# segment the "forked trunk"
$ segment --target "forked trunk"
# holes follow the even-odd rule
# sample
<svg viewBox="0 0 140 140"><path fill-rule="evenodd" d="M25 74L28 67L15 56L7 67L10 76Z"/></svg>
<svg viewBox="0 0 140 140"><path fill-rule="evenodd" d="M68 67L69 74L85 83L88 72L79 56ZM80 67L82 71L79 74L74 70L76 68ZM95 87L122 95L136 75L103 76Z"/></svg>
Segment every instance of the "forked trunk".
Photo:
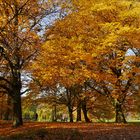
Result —
<svg viewBox="0 0 140 140"><path fill-rule="evenodd" d="M90 122L90 119L88 117L88 113L87 109L86 100L83 100L82 103L82 111L83 109L84 118L86 122Z"/></svg>

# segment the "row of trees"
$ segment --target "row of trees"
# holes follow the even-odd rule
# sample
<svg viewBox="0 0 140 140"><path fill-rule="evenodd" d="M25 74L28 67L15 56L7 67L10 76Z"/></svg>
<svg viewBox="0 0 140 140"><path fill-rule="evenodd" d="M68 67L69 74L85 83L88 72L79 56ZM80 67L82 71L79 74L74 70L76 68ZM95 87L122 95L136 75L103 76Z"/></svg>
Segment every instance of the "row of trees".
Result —
<svg viewBox="0 0 140 140"><path fill-rule="evenodd" d="M34 76L40 85L39 88L44 90L41 93L47 92L52 93L47 89L50 87L57 89L58 86L62 95L59 100L63 100L67 106L69 111L70 121L73 121L72 114L76 101L78 115L76 120L80 120L80 113L82 107L86 122L90 121L87 115L87 105L92 97L95 101L96 99L95 95L98 93L107 97L114 108L116 116L116 122L126 122L123 110L131 108L130 104L135 102L133 97L139 92L139 39L140 23L139 21L140 17L139 13L140 11L139 2L125 1L108 1L104 2L86 1L86 4L81 1L73 1L74 6L71 13L63 19L56 22L46 33L47 40L35 62L32 66Z"/></svg>
<svg viewBox="0 0 140 140"><path fill-rule="evenodd" d="M63 101L68 107L70 119L72 122L72 112L75 105L77 106L78 115L77 119L80 120L80 113L82 108L86 121L90 121L87 115L87 106L90 99L96 100L96 97L94 97L97 93L103 95L109 99L116 112L116 122L125 122L122 106L126 105L127 98L133 99L132 97L138 92L139 88L139 36L140 30L139 26L140 12L140 3L126 0L98 1L79 0L63 1L55 1L51 0L47 1L41 0L0 0L0 10L1 11L0 22L0 91L10 96L12 103L14 120L14 126L19 126L23 124L22 118L21 99L21 95L28 91L31 98L38 99L42 96L45 100L45 94L55 94L59 92L59 99L53 98L54 102ZM29 84L29 82L23 82L23 75L28 75L34 80L30 80L30 87L31 91L23 90L23 84ZM47 29L48 20L46 20L53 16L60 19L48 28ZM132 49L134 55L126 55L128 50Z"/></svg>

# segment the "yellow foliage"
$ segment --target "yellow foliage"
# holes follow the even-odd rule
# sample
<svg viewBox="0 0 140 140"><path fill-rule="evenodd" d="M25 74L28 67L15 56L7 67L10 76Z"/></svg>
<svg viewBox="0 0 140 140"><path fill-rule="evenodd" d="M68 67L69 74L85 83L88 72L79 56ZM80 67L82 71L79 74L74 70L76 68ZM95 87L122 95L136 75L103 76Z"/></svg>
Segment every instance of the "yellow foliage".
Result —
<svg viewBox="0 0 140 140"><path fill-rule="evenodd" d="M47 30L46 35L48 36L48 40L42 47L42 51L39 57L36 65L38 65L37 70L40 74L42 70L44 75L43 79L53 80L56 82L60 82L64 85L70 86L77 83L82 85L88 78L93 78L99 81L107 80L114 84L117 80L117 78L114 74L110 68L113 67L117 67L117 69L121 69L124 67L124 63L128 61L125 60L125 54L128 48L132 48L131 44L138 44L133 47L137 47L140 42L140 6L139 2L135 3L125 0L110 0L106 1L100 0L101 1L83 0L72 0L71 6L73 6L72 12L69 15L62 19L57 21L50 30ZM109 59L109 57L112 53L116 54L114 58ZM124 75L130 77L128 73L123 73L125 74L120 78L124 79ZM63 6L66 8L66 5Z"/></svg>

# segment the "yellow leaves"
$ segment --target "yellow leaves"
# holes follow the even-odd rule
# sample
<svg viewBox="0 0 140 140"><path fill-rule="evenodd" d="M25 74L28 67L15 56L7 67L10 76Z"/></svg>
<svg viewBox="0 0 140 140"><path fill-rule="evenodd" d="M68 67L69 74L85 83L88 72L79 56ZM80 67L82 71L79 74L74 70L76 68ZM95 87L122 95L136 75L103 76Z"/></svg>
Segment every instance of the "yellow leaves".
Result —
<svg viewBox="0 0 140 140"><path fill-rule="evenodd" d="M93 12L93 14L98 18L96 19L102 22L109 22L114 21L117 17L117 10L115 4L114 5L112 1L112 3L108 1L107 2L103 1L105 2L102 2L93 6L91 9Z"/></svg>
<svg viewBox="0 0 140 140"><path fill-rule="evenodd" d="M130 18L133 18L133 20L135 20L140 17L140 4L138 4L136 7L133 7L133 4L131 4L129 5L129 8L121 12L120 12L119 17L121 20L126 20L126 19L129 20ZM129 19L128 18L129 18Z"/></svg>
<svg viewBox="0 0 140 140"><path fill-rule="evenodd" d="M125 27L121 27L119 31L117 33L120 35L124 35L128 33L133 32L134 28L127 26L123 26Z"/></svg>
<svg viewBox="0 0 140 140"><path fill-rule="evenodd" d="M107 11L111 11L110 12L114 10L115 8L116 10L116 7L111 5L112 4L109 4L104 2L102 3L96 4L91 10L95 11L96 10L98 12L102 12L102 13Z"/></svg>
<svg viewBox="0 0 140 140"><path fill-rule="evenodd" d="M138 32L139 32L139 28L137 28L130 26L126 25L124 26L120 24L122 23L118 22L112 22L110 23L100 24L102 28L101 29L102 32L103 30L104 34L107 34L107 36L104 42L105 45L108 46L113 46L118 40L121 36L124 37L122 36L126 37L131 34Z"/></svg>
<svg viewBox="0 0 140 140"><path fill-rule="evenodd" d="M106 47L107 46L112 47L116 44L115 43L117 40L119 36L113 33L112 33L107 36L102 44L102 45Z"/></svg>
<svg viewBox="0 0 140 140"><path fill-rule="evenodd" d="M92 0L73 0L71 1L73 6L74 6L74 9L82 11L80 10L83 10L84 11L92 5L90 4L93 4L95 0L90 1Z"/></svg>
<svg viewBox="0 0 140 140"><path fill-rule="evenodd" d="M140 23L140 5L138 2L137 4L134 2L129 2L127 1L128 4L125 6L124 4L124 9L121 11L120 12L118 16L118 17L120 21L123 25L126 25L134 27L139 27Z"/></svg>
<svg viewBox="0 0 140 140"><path fill-rule="evenodd" d="M122 27L120 22L110 22L112 23L106 22L108 23L102 23L99 25L103 28L101 28L103 32L104 31L106 33L110 33L115 32L121 28Z"/></svg>
<svg viewBox="0 0 140 140"><path fill-rule="evenodd" d="M133 3L132 1L124 0L123 0L117 4L122 8L124 8L121 10L128 10Z"/></svg>
<svg viewBox="0 0 140 140"><path fill-rule="evenodd" d="M139 27L133 24L124 23L123 20L128 17L132 17L137 18L139 11L139 6L136 8L129 9L130 2L126 1L108 0L107 2L103 1L95 2L83 3L83 1L73 1L76 9L77 6L77 10L67 16L63 19L57 21L51 29L47 31L46 35L50 35L48 37L49 40L42 46L40 55L37 59L41 62L37 64L42 66L41 72L43 71L41 75L44 75L44 80L49 81L53 80L61 83L65 85L69 86L76 83L82 84L86 80L90 78L96 79L98 81L102 81L106 80L113 84L117 81L117 76L112 72L110 68L111 66L116 67L119 69L125 69L123 64L127 62L124 58L126 51L129 47L129 40L133 37L136 39L140 32ZM122 77L123 81L126 74L129 78L129 76L126 71ZM65 4L61 6L65 6ZM137 33L137 35L133 34ZM110 54L115 53L112 55ZM102 63L102 65L99 64Z"/></svg>

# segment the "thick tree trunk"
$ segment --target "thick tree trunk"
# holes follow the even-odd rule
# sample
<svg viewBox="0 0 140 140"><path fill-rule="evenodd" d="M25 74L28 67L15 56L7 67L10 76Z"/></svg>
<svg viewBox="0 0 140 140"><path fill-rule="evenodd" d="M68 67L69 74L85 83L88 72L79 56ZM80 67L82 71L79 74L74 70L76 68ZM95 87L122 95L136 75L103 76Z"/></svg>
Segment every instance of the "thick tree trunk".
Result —
<svg viewBox="0 0 140 140"><path fill-rule="evenodd" d="M20 74L17 70L17 72L15 71L13 80L12 91L11 95L13 106L13 117L14 123L13 121L13 126L16 127L23 125L22 115L22 111L21 98L21 91L20 93L21 89L22 85L21 87L21 81Z"/></svg>
<svg viewBox="0 0 140 140"><path fill-rule="evenodd" d="M90 119L88 117L87 113L88 113L86 104L86 100L83 100L82 103L82 108L84 116L84 118L86 122L90 122Z"/></svg>
<svg viewBox="0 0 140 140"><path fill-rule="evenodd" d="M70 122L73 122L73 110L71 106L70 105L68 106L69 116Z"/></svg>
<svg viewBox="0 0 140 140"><path fill-rule="evenodd" d="M17 94L15 98L13 100L13 121L14 119L13 126L15 127L19 127L17 126L23 125L22 114L21 100L21 98L20 94Z"/></svg>
<svg viewBox="0 0 140 140"><path fill-rule="evenodd" d="M124 115L122 108L122 104L118 102L116 102L116 107L115 105L116 109L116 118L115 122L118 123L127 123L127 122Z"/></svg>
<svg viewBox="0 0 140 140"><path fill-rule="evenodd" d="M77 123L79 121L81 121L81 101L80 99L77 103L77 121L76 119Z"/></svg>

